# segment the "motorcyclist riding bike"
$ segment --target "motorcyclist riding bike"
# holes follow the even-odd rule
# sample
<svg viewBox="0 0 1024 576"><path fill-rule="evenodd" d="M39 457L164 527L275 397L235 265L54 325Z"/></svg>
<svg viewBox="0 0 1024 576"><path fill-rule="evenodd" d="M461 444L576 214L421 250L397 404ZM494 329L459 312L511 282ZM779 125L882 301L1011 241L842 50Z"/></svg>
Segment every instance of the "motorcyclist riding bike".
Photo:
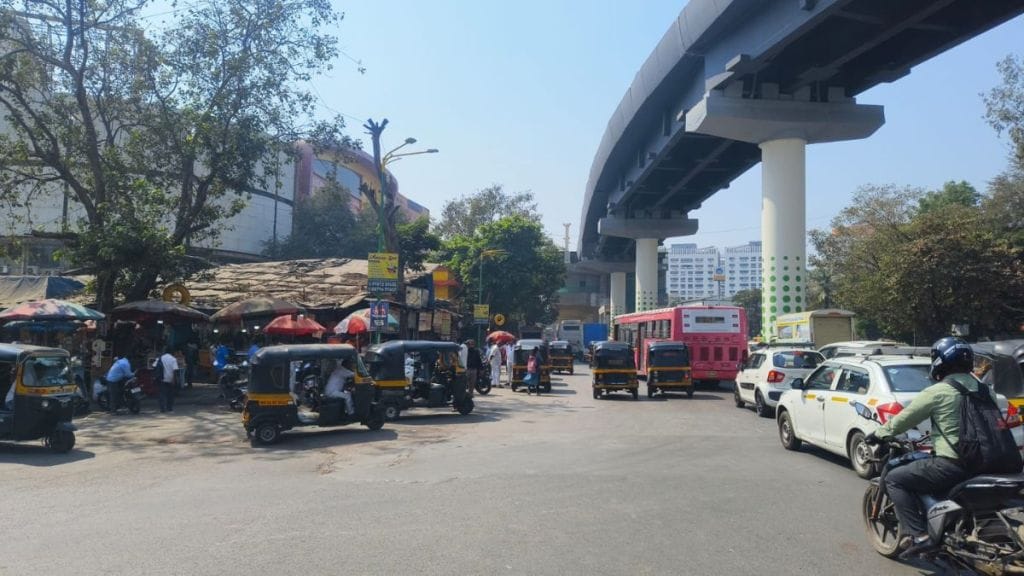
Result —
<svg viewBox="0 0 1024 576"><path fill-rule="evenodd" d="M941 494L972 475L960 465L956 447L960 434L960 405L963 397L949 382L953 380L974 393L979 390L979 382L972 374L974 356L970 345L960 338L946 337L935 342L931 349L932 362L930 375L937 383L926 388L917 395L909 406L865 438L865 442L872 445L905 432L927 419L932 422L933 457L921 459L893 469L885 476L885 485L905 535L900 542L903 557L912 556L930 550L939 544L930 540L927 529L926 515L916 494ZM995 401L995 393L989 390Z"/></svg>

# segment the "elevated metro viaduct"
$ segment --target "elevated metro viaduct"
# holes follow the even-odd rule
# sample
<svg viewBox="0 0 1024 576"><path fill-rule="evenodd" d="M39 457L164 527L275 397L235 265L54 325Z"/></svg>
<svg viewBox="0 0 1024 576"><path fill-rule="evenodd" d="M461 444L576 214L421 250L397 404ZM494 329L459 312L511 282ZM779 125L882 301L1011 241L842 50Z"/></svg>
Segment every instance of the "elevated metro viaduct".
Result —
<svg viewBox="0 0 1024 576"><path fill-rule="evenodd" d="M584 203L579 248L590 269L611 273L611 313L625 312L625 274L631 267L636 273L636 310L650 309L657 300L657 246L664 238L696 234L699 222L690 216L703 202L759 161L764 163L762 185L763 302L765 335L773 333L776 314L803 310L806 260L805 145L869 137L884 123L883 107L856 103L855 96L880 83L893 81L907 74L913 66L1024 12L1024 0L690 0L640 69L609 122L591 167Z"/></svg>

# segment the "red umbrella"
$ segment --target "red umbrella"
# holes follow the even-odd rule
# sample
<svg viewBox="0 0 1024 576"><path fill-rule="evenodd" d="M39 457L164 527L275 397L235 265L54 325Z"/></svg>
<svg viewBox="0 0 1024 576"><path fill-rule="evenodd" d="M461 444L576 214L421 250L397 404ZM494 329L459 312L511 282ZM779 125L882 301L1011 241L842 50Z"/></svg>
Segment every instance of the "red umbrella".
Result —
<svg viewBox="0 0 1024 576"><path fill-rule="evenodd" d="M304 316L283 315L277 317L268 324L264 329L264 333L274 335L307 336L322 333L326 330L323 326L311 318Z"/></svg>
<svg viewBox="0 0 1024 576"><path fill-rule="evenodd" d="M515 336L505 331L495 331L487 334L486 341L489 342L496 343L501 345L513 342L516 340Z"/></svg>

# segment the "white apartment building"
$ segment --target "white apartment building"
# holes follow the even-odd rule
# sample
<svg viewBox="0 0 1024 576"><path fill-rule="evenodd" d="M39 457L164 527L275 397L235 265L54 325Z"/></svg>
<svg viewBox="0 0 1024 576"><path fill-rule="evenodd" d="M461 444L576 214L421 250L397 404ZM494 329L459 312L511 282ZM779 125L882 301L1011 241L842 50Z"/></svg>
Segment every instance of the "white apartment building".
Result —
<svg viewBox="0 0 1024 576"><path fill-rule="evenodd" d="M694 243L675 244L668 247L665 277L666 277L666 291L670 300L691 300L709 298L730 298L737 292L749 289L759 289L762 284L761 241L751 241L744 245L720 249L716 247L699 247ZM721 270L721 275L716 275L716 270Z"/></svg>

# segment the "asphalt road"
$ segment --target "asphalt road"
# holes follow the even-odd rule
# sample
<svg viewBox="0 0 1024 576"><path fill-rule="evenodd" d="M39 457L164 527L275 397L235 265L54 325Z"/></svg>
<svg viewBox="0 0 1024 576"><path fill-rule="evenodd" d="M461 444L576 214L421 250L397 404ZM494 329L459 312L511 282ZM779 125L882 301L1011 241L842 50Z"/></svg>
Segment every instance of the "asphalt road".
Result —
<svg viewBox="0 0 1024 576"><path fill-rule="evenodd" d="M286 434L281 444L269 449L250 449L237 414L211 407L180 408L174 416L153 414L149 405L141 417L94 415L80 421L79 445L71 455L54 456L37 444L0 445L0 574L148 575L489 574L902 575L931 573L884 559L872 552L864 537L858 509L865 484L841 460L809 448L795 454L781 449L773 422L734 407L730 393L716 390L665 399L592 399L586 368L574 376L556 377L554 392L538 398L500 388L477 400L477 410L468 417L442 411L414 410L376 433L358 427Z"/></svg>

